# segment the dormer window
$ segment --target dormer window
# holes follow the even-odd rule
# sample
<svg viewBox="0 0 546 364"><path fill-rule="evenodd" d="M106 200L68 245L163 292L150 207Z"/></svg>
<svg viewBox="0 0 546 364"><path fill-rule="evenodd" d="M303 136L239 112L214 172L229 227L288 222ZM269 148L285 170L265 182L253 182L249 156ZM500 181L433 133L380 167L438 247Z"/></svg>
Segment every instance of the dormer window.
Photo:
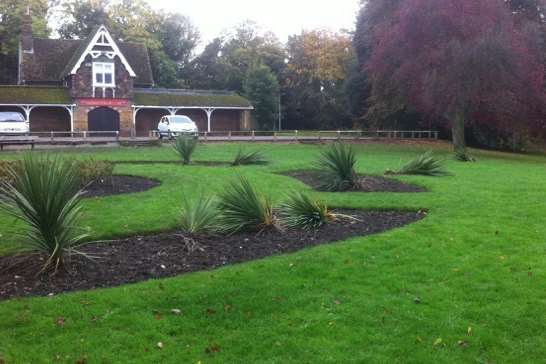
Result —
<svg viewBox="0 0 546 364"><path fill-rule="evenodd" d="M93 62L93 87L115 87L115 74L114 63L100 62Z"/></svg>

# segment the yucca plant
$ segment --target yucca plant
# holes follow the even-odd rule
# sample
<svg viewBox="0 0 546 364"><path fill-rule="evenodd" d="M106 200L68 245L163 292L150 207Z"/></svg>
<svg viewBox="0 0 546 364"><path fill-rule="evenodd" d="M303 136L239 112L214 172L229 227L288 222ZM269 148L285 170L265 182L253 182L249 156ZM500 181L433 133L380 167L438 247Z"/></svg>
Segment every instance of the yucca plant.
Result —
<svg viewBox="0 0 546 364"><path fill-rule="evenodd" d="M405 164L399 169L395 171L389 170L386 171L386 174L413 175L438 176L444 176L449 174L444 168L443 161L433 155L432 151L429 151L422 154L416 158L410 161Z"/></svg>
<svg viewBox="0 0 546 364"><path fill-rule="evenodd" d="M321 152L321 154L316 164L321 180L321 189L329 191L344 191L358 187L359 181L358 175L355 171L356 157L355 153L352 147L348 145L339 142L335 142Z"/></svg>
<svg viewBox="0 0 546 364"><path fill-rule="evenodd" d="M458 149L460 150L456 150L454 156L455 160L462 162L475 162L476 160L476 158L474 157L465 150L467 149Z"/></svg>
<svg viewBox="0 0 546 364"><path fill-rule="evenodd" d="M72 161L65 160L58 158L41 157L31 154L27 154L23 158L17 170L11 169L12 183L3 182L0 186L0 209L24 223L27 227L22 234L29 247L48 255L42 271L52 269L56 272L63 263L64 257L73 251L74 247L81 243L87 234L80 234L78 226L81 213L81 203L80 176Z"/></svg>
<svg viewBox="0 0 546 364"><path fill-rule="evenodd" d="M266 164L267 160L263 154L263 152L259 150L251 151L246 151L242 148L239 148L235 157L231 164L234 166L246 165L261 164Z"/></svg>
<svg viewBox="0 0 546 364"><path fill-rule="evenodd" d="M311 198L309 195L300 192L296 192L288 196L288 199L279 206L281 223L288 228L293 228L316 229L336 219L336 215L330 211L325 203L319 200Z"/></svg>
<svg viewBox="0 0 546 364"><path fill-rule="evenodd" d="M205 235L212 235L216 233L218 229L218 223L219 211L216 201L210 197L201 197L191 203L185 198L183 199L180 223L181 229L185 235L181 236L187 250L191 253L197 250L204 250L199 242L199 238Z"/></svg>
<svg viewBox="0 0 546 364"><path fill-rule="evenodd" d="M219 196L219 208L221 212L221 223L222 229L227 233L235 233L241 231L256 231L260 232L269 228L276 227L276 222L271 201L268 196L264 196L258 193L246 178L240 177L239 179L231 182Z"/></svg>
<svg viewBox="0 0 546 364"><path fill-rule="evenodd" d="M196 148L198 141L196 138L187 136L178 136L173 143L173 149L178 153L182 160L184 165L190 164L192 155Z"/></svg>

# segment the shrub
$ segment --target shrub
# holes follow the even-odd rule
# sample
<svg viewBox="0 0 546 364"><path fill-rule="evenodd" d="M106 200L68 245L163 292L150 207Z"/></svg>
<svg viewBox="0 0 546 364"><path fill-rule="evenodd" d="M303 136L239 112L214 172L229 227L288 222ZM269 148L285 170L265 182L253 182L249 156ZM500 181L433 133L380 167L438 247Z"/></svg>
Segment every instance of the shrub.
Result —
<svg viewBox="0 0 546 364"><path fill-rule="evenodd" d="M330 222L335 220L335 216L328 208L326 204L318 200L314 199L303 193L297 192L289 196L287 200L280 205L280 214L283 225L289 228L293 228L316 229Z"/></svg>
<svg viewBox="0 0 546 364"><path fill-rule="evenodd" d="M344 191L358 187L358 177L355 171L354 167L356 163L356 156L352 147L339 142L335 142L322 152L317 163L317 167L320 175L322 184L321 188L328 191Z"/></svg>
<svg viewBox="0 0 546 364"><path fill-rule="evenodd" d="M258 150L254 151L246 151L242 148L239 148L235 157L232 163L233 166L247 165L260 164L266 164L267 160L263 154L263 152Z"/></svg>
<svg viewBox="0 0 546 364"><path fill-rule="evenodd" d="M268 228L275 227L276 223L270 198L259 194L256 191L246 178L241 177L237 180L232 182L220 195L219 208L221 212L221 222L222 230L228 233L235 233L244 230L262 231Z"/></svg>
<svg viewBox="0 0 546 364"><path fill-rule="evenodd" d="M74 163L80 180L80 184L83 186L93 182L111 177L113 173L114 167L114 163L107 161L96 160L91 158L86 160L79 160Z"/></svg>
<svg viewBox="0 0 546 364"><path fill-rule="evenodd" d="M180 224L183 232L192 237L196 237L196 236L214 233L217 229L219 212L217 204L212 198L201 197L193 202L189 202L186 198L183 200Z"/></svg>
<svg viewBox="0 0 546 364"><path fill-rule="evenodd" d="M462 162L475 162L476 160L476 158L469 154L466 150L467 149L465 149L456 151L455 152L454 156L455 160Z"/></svg>
<svg viewBox="0 0 546 364"><path fill-rule="evenodd" d="M403 165L399 170L395 171L387 170L385 174L395 174L414 175L437 176L444 176L450 174L444 170L443 161L433 156L432 151L427 151L429 152L424 153L416 158Z"/></svg>
<svg viewBox="0 0 546 364"><path fill-rule="evenodd" d="M178 153L182 160L184 165L190 164L192 155L196 148L198 142L196 138L187 136L178 136L173 143L173 149Z"/></svg>
<svg viewBox="0 0 546 364"><path fill-rule="evenodd" d="M13 183L13 175L14 177L13 171L19 170L21 163L20 161L16 160L0 160L0 183L4 182L9 183Z"/></svg>
<svg viewBox="0 0 546 364"><path fill-rule="evenodd" d="M80 178L73 162L57 158L39 157L28 154L22 159L19 170L9 169L13 183L2 182L0 189L0 209L24 223L28 227L23 235L31 248L43 252L49 256L42 270L52 268L56 269L62 265L65 254L71 252L73 247L79 244L87 236L78 233L77 228L80 216L80 204L82 192L79 188Z"/></svg>

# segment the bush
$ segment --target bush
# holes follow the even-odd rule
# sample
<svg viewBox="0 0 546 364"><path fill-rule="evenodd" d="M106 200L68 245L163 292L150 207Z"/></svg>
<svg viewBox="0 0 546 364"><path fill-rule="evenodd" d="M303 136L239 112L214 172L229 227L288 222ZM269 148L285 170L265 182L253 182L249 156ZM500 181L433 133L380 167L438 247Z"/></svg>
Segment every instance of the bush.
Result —
<svg viewBox="0 0 546 364"><path fill-rule="evenodd" d="M462 162L475 162L476 160L477 159L470 154L469 154L465 148L464 150L460 150L456 151L455 152L454 156L455 160Z"/></svg>
<svg viewBox="0 0 546 364"><path fill-rule="evenodd" d="M182 231L191 237L208 234L213 234L217 229L219 212L217 203L211 198L200 197L191 204L186 198L183 201L180 224Z"/></svg>
<svg viewBox="0 0 546 364"><path fill-rule="evenodd" d="M444 176L450 174L444 170L443 161L433 156L432 151L427 151L429 152L424 153L416 158L403 165L399 170L395 171L387 170L385 174L417 175L434 176Z"/></svg>
<svg viewBox="0 0 546 364"><path fill-rule="evenodd" d="M268 228L275 227L276 223L270 198L259 194L252 186L246 178L241 177L236 181L232 181L220 196L219 208L221 212L221 225L223 230L228 233L235 233L243 230L262 231Z"/></svg>
<svg viewBox="0 0 546 364"><path fill-rule="evenodd" d="M80 184L80 178L73 162L58 158L38 157L28 154L22 160L18 170L9 167L9 173L13 183L2 182L0 189L0 209L24 223L27 227L24 237L29 246L35 250L41 251L49 256L42 270L52 268L56 269L62 265L65 254L71 252L72 248L82 242L86 235L79 234L77 227L79 223L81 195Z"/></svg>
<svg viewBox="0 0 546 364"><path fill-rule="evenodd" d="M182 160L184 165L190 164L192 155L196 148L198 141L195 137L182 136L178 136L173 143L173 149L178 153Z"/></svg>
<svg viewBox="0 0 546 364"><path fill-rule="evenodd" d="M21 163L20 161L16 160L0 160L0 183L4 182L9 183L13 183L13 178L14 174L11 172L19 170Z"/></svg>
<svg viewBox="0 0 546 364"><path fill-rule="evenodd" d="M356 156L352 147L339 142L335 142L325 150L321 152L317 165L322 182L321 189L329 191L345 191L351 189L357 188L359 183L354 167L356 163Z"/></svg>
<svg viewBox="0 0 546 364"><path fill-rule="evenodd" d="M91 158L86 160L79 160L74 162L80 181L80 185L84 186L96 181L106 179L111 177L113 173L114 167L114 163L107 161L96 160Z"/></svg>
<svg viewBox="0 0 546 364"><path fill-rule="evenodd" d="M260 164L266 164L267 160L263 154L263 152L258 150L254 151L246 151L240 147L232 163L233 166L247 165Z"/></svg>
<svg viewBox="0 0 546 364"><path fill-rule="evenodd" d="M331 213L326 204L318 200L310 198L309 196L303 193L296 192L289 196L289 199L280 205L280 214L283 225L289 228L293 228L316 229L330 222L335 220L335 215Z"/></svg>

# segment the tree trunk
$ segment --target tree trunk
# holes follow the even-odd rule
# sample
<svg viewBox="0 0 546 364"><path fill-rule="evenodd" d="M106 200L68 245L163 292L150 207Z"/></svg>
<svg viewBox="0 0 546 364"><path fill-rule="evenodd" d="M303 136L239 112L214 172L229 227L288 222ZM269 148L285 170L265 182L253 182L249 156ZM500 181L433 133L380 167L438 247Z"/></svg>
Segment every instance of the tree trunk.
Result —
<svg viewBox="0 0 546 364"><path fill-rule="evenodd" d="M459 112L454 115L452 119L452 141L455 152L465 152L466 148L465 135L465 120L464 113Z"/></svg>

